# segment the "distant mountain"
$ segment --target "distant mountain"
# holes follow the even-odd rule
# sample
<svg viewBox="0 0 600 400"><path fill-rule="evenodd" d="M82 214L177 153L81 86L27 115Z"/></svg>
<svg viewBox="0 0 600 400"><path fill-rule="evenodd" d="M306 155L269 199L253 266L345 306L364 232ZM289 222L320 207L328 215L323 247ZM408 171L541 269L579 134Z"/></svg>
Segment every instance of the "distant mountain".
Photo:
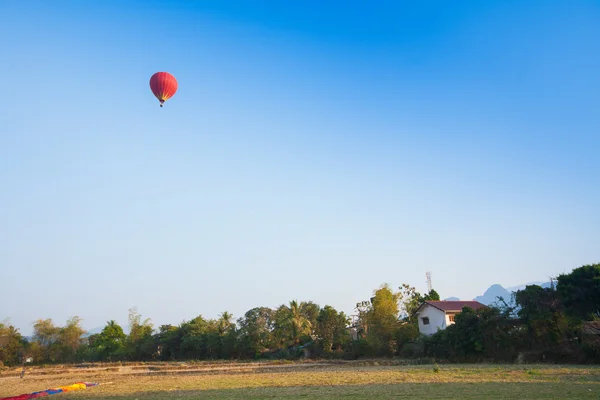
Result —
<svg viewBox="0 0 600 400"><path fill-rule="evenodd" d="M461 300L457 297L450 297L442 300L446 301L459 301Z"/></svg>
<svg viewBox="0 0 600 400"><path fill-rule="evenodd" d="M473 299L485 305L490 305L497 302L497 298L501 297L508 302L511 298L511 292L510 292L499 284L494 284L488 288L482 296L478 296Z"/></svg>
<svg viewBox="0 0 600 400"><path fill-rule="evenodd" d="M497 302L497 298L501 297L508 303L510 303L512 299L512 293L521 290L525 289L526 286L531 285L537 285L542 287L547 288L551 286L551 282L532 282L508 288L505 288L499 284L495 284L491 286L487 289L483 295L477 296L474 300L486 305L490 305Z"/></svg>

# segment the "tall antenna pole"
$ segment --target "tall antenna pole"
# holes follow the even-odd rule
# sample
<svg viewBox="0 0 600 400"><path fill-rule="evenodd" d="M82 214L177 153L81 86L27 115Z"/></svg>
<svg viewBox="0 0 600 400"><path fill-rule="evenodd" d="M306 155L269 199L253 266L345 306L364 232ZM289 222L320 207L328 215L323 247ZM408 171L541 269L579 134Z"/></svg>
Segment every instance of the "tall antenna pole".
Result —
<svg viewBox="0 0 600 400"><path fill-rule="evenodd" d="M426 273L427 283L428 293L432 291L432 286L431 271L427 271Z"/></svg>

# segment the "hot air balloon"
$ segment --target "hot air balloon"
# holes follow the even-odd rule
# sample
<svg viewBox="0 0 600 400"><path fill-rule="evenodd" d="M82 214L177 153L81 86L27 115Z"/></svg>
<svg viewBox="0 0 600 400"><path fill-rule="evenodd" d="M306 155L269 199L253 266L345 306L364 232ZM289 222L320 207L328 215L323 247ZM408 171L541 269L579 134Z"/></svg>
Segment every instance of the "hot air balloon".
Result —
<svg viewBox="0 0 600 400"><path fill-rule="evenodd" d="M160 102L160 107L163 107L164 102L173 96L176 92L178 87L178 83L174 76L167 72L156 72L150 79L150 87L152 91L155 96Z"/></svg>

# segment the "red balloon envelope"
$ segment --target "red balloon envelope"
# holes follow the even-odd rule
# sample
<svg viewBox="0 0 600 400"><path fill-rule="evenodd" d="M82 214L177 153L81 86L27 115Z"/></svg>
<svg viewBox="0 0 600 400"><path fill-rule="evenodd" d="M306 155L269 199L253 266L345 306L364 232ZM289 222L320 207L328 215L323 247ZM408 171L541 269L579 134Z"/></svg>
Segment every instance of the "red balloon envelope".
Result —
<svg viewBox="0 0 600 400"><path fill-rule="evenodd" d="M173 96L176 92L178 87L178 83L174 76L167 72L156 72L150 79L150 87L153 93L160 102L160 106L163 107L164 102Z"/></svg>

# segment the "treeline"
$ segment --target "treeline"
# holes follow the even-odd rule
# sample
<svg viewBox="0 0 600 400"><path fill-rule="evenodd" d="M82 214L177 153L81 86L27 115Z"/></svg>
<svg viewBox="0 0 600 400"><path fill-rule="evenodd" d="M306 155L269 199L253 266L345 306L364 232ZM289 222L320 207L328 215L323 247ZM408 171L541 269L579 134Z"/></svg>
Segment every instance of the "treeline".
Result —
<svg viewBox="0 0 600 400"><path fill-rule="evenodd" d="M454 361L499 361L600 363L600 264L587 265L574 269L571 273L559 275L547 289L533 284L515 293L512 299L499 299L494 307L488 307L476 310L466 309L455 317L455 324L429 338L424 342L424 350L429 356Z"/></svg>
<svg viewBox="0 0 600 400"><path fill-rule="evenodd" d="M550 288L529 285L509 299L498 299L497 304L475 310L467 308L455 316L455 324L431 336L420 336L415 312L424 300L440 300L435 290L423 295L405 283L396 292L386 284L375 290L371 299L356 304L356 317L352 319L330 306L321 307L313 302L292 301L275 309L264 307L253 308L236 320L226 311L216 319L207 319L201 316L177 325L162 325L156 328L133 309L129 312L129 335L114 321L109 321L100 333L86 337L78 316L71 319L63 326L57 326L49 319L35 322L32 341L25 340L15 327L0 323L0 362L6 365L17 365L27 360L37 364L102 361L151 361L282 358L314 357L355 359L362 357L425 357L456 362L492 361L497 362L600 362L600 313L600 263L574 269L571 273L559 275Z"/></svg>

